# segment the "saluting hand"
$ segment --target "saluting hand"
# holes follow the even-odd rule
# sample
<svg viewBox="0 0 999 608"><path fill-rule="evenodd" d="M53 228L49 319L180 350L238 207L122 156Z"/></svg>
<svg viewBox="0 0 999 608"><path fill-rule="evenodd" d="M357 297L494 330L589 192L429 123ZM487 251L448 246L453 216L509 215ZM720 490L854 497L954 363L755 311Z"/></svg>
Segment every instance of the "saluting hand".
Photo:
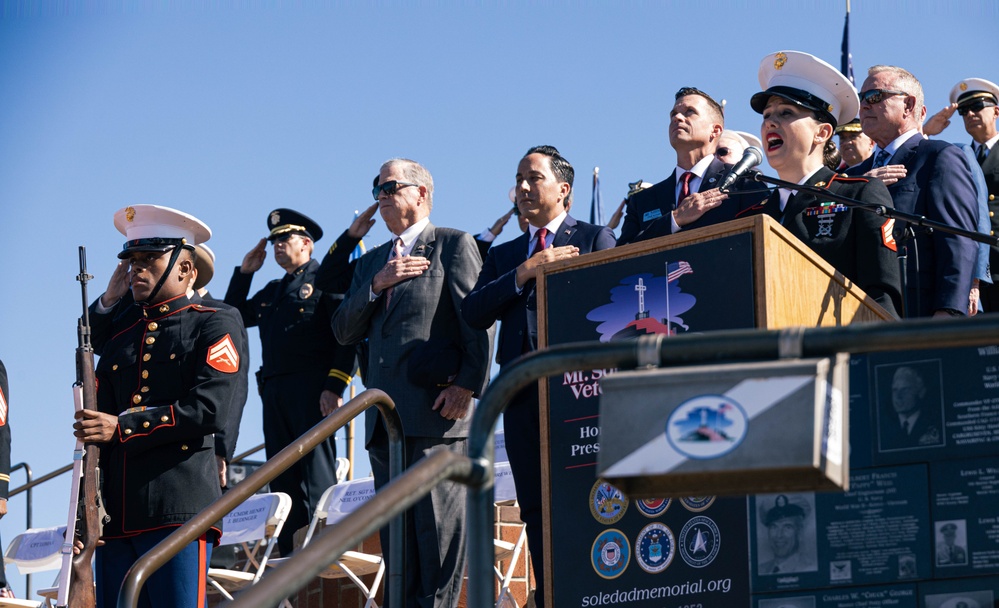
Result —
<svg viewBox="0 0 999 608"><path fill-rule="evenodd" d="M348 236L355 239L361 239L366 235L376 222L373 218L374 213L377 211L379 204L376 202L359 214L354 220L347 230Z"/></svg>
<svg viewBox="0 0 999 608"><path fill-rule="evenodd" d="M865 176L879 179L887 186L895 183L907 175L907 171L905 166L900 164L887 165L873 169L865 173Z"/></svg>
<svg viewBox="0 0 999 608"><path fill-rule="evenodd" d="M620 222L623 217L626 205L628 199L626 197L619 205L615 211L606 225L609 228L613 230L617 228Z"/></svg>
<svg viewBox="0 0 999 608"><path fill-rule="evenodd" d="M119 301L130 289L129 270L129 264L125 262L119 262L112 274L109 280L108 286L105 292L101 297L101 303L104 308L109 308Z"/></svg>
<svg viewBox="0 0 999 608"><path fill-rule="evenodd" d="M547 248L533 255L517 267L516 276L517 287L522 287L531 280L535 280L537 276L537 270L540 265L545 263L573 258L579 256L579 250L577 246L566 245L568 246L554 247Z"/></svg>
<svg viewBox="0 0 999 608"><path fill-rule="evenodd" d="M266 247L267 245L267 238L262 238L253 249L252 249L245 255L240 268L241 274L252 274L261 268L267 255Z"/></svg>
<svg viewBox="0 0 999 608"><path fill-rule="evenodd" d="M113 437L117 429L117 416L91 410L84 409L73 413L77 421L73 424L74 436L87 443L102 443L110 441Z"/></svg>
<svg viewBox="0 0 999 608"><path fill-rule="evenodd" d="M438 411L443 418L450 420L458 420L463 419L469 410L472 396L472 391L453 384L443 390L437 398L432 408L434 411Z"/></svg>
<svg viewBox="0 0 999 608"><path fill-rule="evenodd" d="M320 396L320 408L322 416L327 416L331 414L344 404L342 396L330 390L323 390Z"/></svg>
<svg viewBox="0 0 999 608"><path fill-rule="evenodd" d="M703 192L698 192L690 194L680 202L672 213L674 220L678 226L682 227L692 223L699 219L708 211L719 206L722 202L728 198L727 194L721 192L717 187Z"/></svg>
<svg viewBox="0 0 999 608"><path fill-rule="evenodd" d="M493 225L488 229L494 236L498 236L502 231L505 225L510 219L515 212L516 208L512 208L506 213L495 221Z"/></svg>
<svg viewBox="0 0 999 608"><path fill-rule="evenodd" d="M389 260L385 266L375 275L372 281L372 291L377 294L381 294L386 289L402 282L420 275L430 267L430 261L425 257L403 256Z"/></svg>

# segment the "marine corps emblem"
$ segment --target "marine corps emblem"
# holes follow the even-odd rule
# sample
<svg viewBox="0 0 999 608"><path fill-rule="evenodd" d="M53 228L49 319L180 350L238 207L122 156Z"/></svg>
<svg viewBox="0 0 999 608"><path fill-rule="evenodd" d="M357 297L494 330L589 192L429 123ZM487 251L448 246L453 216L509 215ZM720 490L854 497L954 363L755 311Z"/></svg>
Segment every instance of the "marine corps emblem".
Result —
<svg viewBox="0 0 999 608"><path fill-rule="evenodd" d="M127 222L133 222L135 217L136 212L134 208L130 206L128 206L125 211L126 219Z"/></svg>
<svg viewBox="0 0 999 608"><path fill-rule="evenodd" d="M961 83L960 83L959 87L962 92L967 90L969 88L968 87L967 83L963 82Z"/></svg>
<svg viewBox="0 0 999 608"><path fill-rule="evenodd" d="M271 226L277 226L280 222L280 215L278 211L273 211L270 216L269 219Z"/></svg>
<svg viewBox="0 0 999 608"><path fill-rule="evenodd" d="M783 68L787 61L787 56L782 52L778 52L775 57L774 65L774 69L779 70Z"/></svg>

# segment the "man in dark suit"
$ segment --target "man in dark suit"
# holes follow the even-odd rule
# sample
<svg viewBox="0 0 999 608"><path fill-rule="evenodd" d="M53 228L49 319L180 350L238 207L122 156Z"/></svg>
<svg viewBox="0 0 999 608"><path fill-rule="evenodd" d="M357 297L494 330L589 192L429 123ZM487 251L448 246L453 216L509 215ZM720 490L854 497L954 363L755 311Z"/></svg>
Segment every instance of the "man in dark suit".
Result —
<svg viewBox="0 0 999 608"><path fill-rule="evenodd" d="M268 236L261 239L234 271L223 301L239 310L246 327L258 326L261 342L262 365L256 376L263 405L263 426L267 457L271 458L296 440L342 404L342 394L352 375L354 367L354 348L340 345L334 338L330 324L338 303L331 295L317 286L318 262L311 258L315 243L324 235L319 225L303 214L289 209L275 209L267 217ZM271 490L287 493L292 499L292 507L278 541L281 554L287 556L294 550L294 532L307 525L324 492L336 482L336 452L333 440L322 443L270 483ZM263 266L268 242L273 246L274 259L284 271L284 277L269 282L251 298L249 293L254 274Z"/></svg>
<svg viewBox="0 0 999 608"><path fill-rule="evenodd" d="M750 182L733 186L728 194L721 193L717 187L730 166L715 158L714 153L724 128L724 120L721 106L707 94L695 88L685 86L676 93L669 126L669 140L677 155L677 167L670 177L649 189L639 191L629 198L626 206L627 212L617 245L632 243L735 219L739 214L766 198L767 192L763 185Z"/></svg>
<svg viewBox="0 0 999 608"><path fill-rule="evenodd" d="M498 360L501 367L537 347L537 314L535 284L538 266L546 262L615 247L614 235L609 228L578 221L566 213L567 201L571 200L574 170L553 146L539 146L530 149L520 162L517 171L516 201L520 213L529 223L528 232L513 240L490 249L474 289L465 300L462 307L463 316L472 327L485 329L500 321ZM538 389L533 387L520 391L503 414L507 451L514 478L522 521L526 524L530 551L536 564L540 564L543 557L542 503L540 431ZM535 596L536 605L543 607L543 569L537 566L534 571L539 592Z"/></svg>
<svg viewBox="0 0 999 608"><path fill-rule="evenodd" d="M483 390L488 377L491 330L474 330L460 317L461 304L477 278L482 263L473 236L457 230L437 227L428 221L433 201L433 179L426 169L410 159L392 159L381 166L379 183L374 190L381 216L394 239L362 255L356 266L350 288L332 322L336 336L343 344L355 344L367 338L369 354L365 385L385 391L394 400L404 428L407 466L431 452L444 448L465 455L471 418L471 398ZM464 530L466 490L460 485L447 482L435 487L407 513L405 606L446 608L457 606L465 562ZM366 411L366 444L377 489L388 482L388 437L376 409ZM387 532L382 530L383 550L388 546Z"/></svg>
<svg viewBox="0 0 999 608"><path fill-rule="evenodd" d="M924 113L922 86L912 74L900 67L879 65L871 67L860 94L860 117L864 132L877 143L874 155L848 173L855 175L866 174L886 180L896 208L900 211L924 216L931 220L972 231L976 229L978 214L975 185L969 166L960 148L943 142L925 139L919 131ZM896 241L909 251L906 276L906 317L935 316L957 316L966 314L977 254L975 241L936 230L931 233L916 228L915 238L905 238L905 222L896 222Z"/></svg>
<svg viewBox="0 0 999 608"><path fill-rule="evenodd" d="M935 402L931 399L924 379L916 368L909 366L903 366L896 369L892 377L890 407L882 407L881 450L890 450L941 446L944 440L939 402Z"/></svg>

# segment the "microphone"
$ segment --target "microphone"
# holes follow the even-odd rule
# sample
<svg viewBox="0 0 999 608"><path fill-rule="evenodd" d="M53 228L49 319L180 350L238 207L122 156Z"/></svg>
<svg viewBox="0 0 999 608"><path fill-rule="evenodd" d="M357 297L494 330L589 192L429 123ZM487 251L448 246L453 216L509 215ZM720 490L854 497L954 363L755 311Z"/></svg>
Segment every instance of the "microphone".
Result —
<svg viewBox="0 0 999 608"><path fill-rule="evenodd" d="M742 157L722 179L718 188L725 193L736 181L750 170L762 163L763 158L762 153L759 149L753 146L750 146L746 148Z"/></svg>

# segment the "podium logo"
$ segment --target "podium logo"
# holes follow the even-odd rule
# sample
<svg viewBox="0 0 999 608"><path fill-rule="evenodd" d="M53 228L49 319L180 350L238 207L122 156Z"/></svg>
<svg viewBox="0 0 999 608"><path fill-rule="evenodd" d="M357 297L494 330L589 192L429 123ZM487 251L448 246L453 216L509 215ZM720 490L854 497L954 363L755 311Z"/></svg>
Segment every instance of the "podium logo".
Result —
<svg viewBox="0 0 999 608"><path fill-rule="evenodd" d="M631 555L630 543L627 538L619 529L608 529L600 534L595 540L591 549L591 562L596 573L604 579L614 579L621 575L630 563Z"/></svg>
<svg viewBox="0 0 999 608"><path fill-rule="evenodd" d="M643 528L636 539L635 546L635 554L641 569L648 573L655 574L663 571L672 563L676 550L673 532L666 526L660 523L652 523Z"/></svg>
<svg viewBox="0 0 999 608"><path fill-rule="evenodd" d="M670 446L680 454L689 458L703 460L721 457L735 449L746 436L748 429L748 418L743 407L730 398L720 395L703 395L689 399L676 408L667 420L665 433Z"/></svg>

